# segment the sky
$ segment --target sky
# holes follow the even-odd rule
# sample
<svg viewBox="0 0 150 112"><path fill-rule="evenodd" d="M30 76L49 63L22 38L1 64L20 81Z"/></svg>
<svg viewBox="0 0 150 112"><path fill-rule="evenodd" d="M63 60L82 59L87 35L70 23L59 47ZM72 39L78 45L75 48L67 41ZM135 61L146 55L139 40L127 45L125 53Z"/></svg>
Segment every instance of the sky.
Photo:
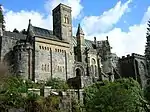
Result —
<svg viewBox="0 0 150 112"><path fill-rule="evenodd" d="M20 31L23 29L27 29L29 19L31 19L32 25L52 30L53 29L52 20L52 10L60 3L62 3L72 7L73 32L73 35L76 35L76 32L79 22L85 34L85 38L93 41L95 36L98 41L107 39L106 38L108 35L110 44L112 47L112 52L117 54L120 57L127 54L136 53L143 55L144 53L146 40L147 22L150 18L150 0L10 0L0 0L0 2L3 6L4 13L6 24L6 30L11 31L16 28Z"/></svg>

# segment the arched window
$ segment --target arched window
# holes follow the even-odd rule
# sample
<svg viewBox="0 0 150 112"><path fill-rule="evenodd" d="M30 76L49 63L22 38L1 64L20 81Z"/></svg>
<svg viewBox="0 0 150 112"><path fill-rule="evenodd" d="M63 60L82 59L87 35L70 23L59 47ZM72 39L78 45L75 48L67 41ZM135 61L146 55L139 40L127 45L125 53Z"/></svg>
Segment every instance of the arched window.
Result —
<svg viewBox="0 0 150 112"><path fill-rule="evenodd" d="M66 17L66 23L69 24L69 19L70 18Z"/></svg>
<svg viewBox="0 0 150 112"><path fill-rule="evenodd" d="M42 63L42 70L44 70L44 65Z"/></svg>
<svg viewBox="0 0 150 112"><path fill-rule="evenodd" d="M93 58L92 57L91 64L91 71L94 76L97 77L98 73L97 75L97 69L96 60Z"/></svg>
<svg viewBox="0 0 150 112"><path fill-rule="evenodd" d="M70 24L69 23L69 19L66 14L64 17L64 23Z"/></svg>
<svg viewBox="0 0 150 112"><path fill-rule="evenodd" d="M49 73L49 65L48 63L47 70Z"/></svg>
<svg viewBox="0 0 150 112"><path fill-rule="evenodd" d="M44 70L46 71L46 63L45 66Z"/></svg>

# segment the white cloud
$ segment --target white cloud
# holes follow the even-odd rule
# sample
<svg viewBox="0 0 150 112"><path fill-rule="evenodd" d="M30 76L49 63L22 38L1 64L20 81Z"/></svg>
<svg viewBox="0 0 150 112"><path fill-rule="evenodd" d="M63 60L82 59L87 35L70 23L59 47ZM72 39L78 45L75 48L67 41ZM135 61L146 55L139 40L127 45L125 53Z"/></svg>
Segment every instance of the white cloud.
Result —
<svg viewBox="0 0 150 112"><path fill-rule="evenodd" d="M67 5L71 7L72 9L72 15L73 19L76 19L80 14L83 8L84 7L80 4L81 0L48 0L47 2L46 0L45 6L48 12L55 8L58 4L62 3Z"/></svg>
<svg viewBox="0 0 150 112"><path fill-rule="evenodd" d="M92 16L84 17L84 18L81 22L83 26L84 31L88 34L86 35L90 35L94 32L98 32L100 33L105 32L109 30L114 26L112 25L115 25L125 13L126 12L130 11L129 10L128 6L130 2L131 4L132 0L128 0L126 3L122 4L120 0L112 9L111 9L103 13L102 15L98 16Z"/></svg>
<svg viewBox="0 0 150 112"><path fill-rule="evenodd" d="M26 29L28 25L28 20L31 19L32 24L38 26L49 28L51 28L52 19L49 18L49 16L46 18L44 18L44 15L40 13L33 11L27 11L21 10L23 11L17 12L9 11L5 13L6 29L11 31L15 28L17 28L19 30Z"/></svg>
<svg viewBox="0 0 150 112"><path fill-rule="evenodd" d="M146 39L146 26L145 24L141 24L141 25L130 26L128 32L124 32L120 29L122 28L115 28L112 30L106 33L99 34L95 34L93 35L97 37L97 40L106 39L106 35L107 36L109 37L109 41L112 47L113 47L112 52L116 52L118 56L120 56L128 54L135 53L144 54L145 45Z"/></svg>
<svg viewBox="0 0 150 112"><path fill-rule="evenodd" d="M35 26L44 27L42 28L52 29L52 13L49 13L54 7L60 3L62 3L66 4L70 6L72 6L72 11L73 15L72 13L73 18L77 18L79 16L82 9L83 8L81 4L80 5L80 0L47 0L45 3L44 8L46 8L48 15L49 16L45 16L44 13L42 14L36 11L28 11L22 10L18 12L15 12L11 10L5 10L5 16L6 26L6 30L10 30L11 31L15 28L19 29L17 30L27 29L28 21L30 19L31 19L31 23Z"/></svg>
<svg viewBox="0 0 150 112"><path fill-rule="evenodd" d="M101 33L100 34L97 30L93 31L90 35L87 35L87 38L91 40L92 39L93 41L93 37L96 36L98 41L99 40L106 39L106 36L109 36L109 40L112 47L113 47L112 52L116 52L118 56L120 56L133 53L138 53L144 55L145 46L146 42L146 34L147 28L146 30L147 25L147 21L150 17L150 7L148 7L147 11L146 11L142 20L141 19L141 24L134 25L129 27L128 30L130 31L126 32L122 31L121 28L114 28L110 31L105 32ZM101 20L98 24L96 20L96 25L101 27ZM82 27L86 27L86 24L85 26Z"/></svg>

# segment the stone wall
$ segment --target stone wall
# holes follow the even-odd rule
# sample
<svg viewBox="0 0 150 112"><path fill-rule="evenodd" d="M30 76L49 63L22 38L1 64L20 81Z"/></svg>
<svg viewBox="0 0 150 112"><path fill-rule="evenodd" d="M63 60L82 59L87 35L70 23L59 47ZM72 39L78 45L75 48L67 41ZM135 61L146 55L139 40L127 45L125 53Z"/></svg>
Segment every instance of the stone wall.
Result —
<svg viewBox="0 0 150 112"><path fill-rule="evenodd" d="M42 40L38 39L41 41L35 42L35 79L38 80L46 80L53 77L53 78L58 77L62 79L66 80L71 77L72 77L72 61L74 60L69 60L73 58L69 58L73 56L71 55L70 57L70 49L69 44L63 43L57 41L47 40L47 43L46 43L41 39Z"/></svg>
<svg viewBox="0 0 150 112"><path fill-rule="evenodd" d="M131 77L138 81L141 85L143 87L146 85L147 81L147 76L148 74L146 66L146 61L144 56L136 54L133 53L132 55L128 55L125 57L124 55L120 60L119 58L120 69L122 77L127 77L125 78Z"/></svg>
<svg viewBox="0 0 150 112"><path fill-rule="evenodd" d="M14 46L15 46L17 41L14 37L10 37L5 36L1 37L1 42L2 40L1 47L1 60L3 61L4 60L8 60L6 59L10 51L12 51Z"/></svg>

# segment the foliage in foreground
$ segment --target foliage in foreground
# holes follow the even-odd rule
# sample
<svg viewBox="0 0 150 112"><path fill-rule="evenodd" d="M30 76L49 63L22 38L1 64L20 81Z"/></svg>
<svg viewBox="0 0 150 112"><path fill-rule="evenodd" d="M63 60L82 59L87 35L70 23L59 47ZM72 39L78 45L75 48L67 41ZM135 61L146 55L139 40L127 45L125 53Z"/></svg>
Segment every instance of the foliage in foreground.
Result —
<svg viewBox="0 0 150 112"><path fill-rule="evenodd" d="M85 107L87 111L88 112L141 112L143 108L142 109L143 104L141 102L143 98L143 94L139 84L137 82L130 78L131 79L120 79L114 82L99 82L85 89Z"/></svg>
<svg viewBox="0 0 150 112"><path fill-rule="evenodd" d="M51 78L53 79L49 79L46 83L46 86L51 86L52 89L61 89L65 90L69 89L69 87L67 83L63 80L62 80L59 78Z"/></svg>
<svg viewBox="0 0 150 112"><path fill-rule="evenodd" d="M61 103L60 101L60 97L58 96L50 96L45 98L36 94L32 93L28 93L28 88L42 88L43 86L43 84L33 83L33 82L28 80L24 80L18 77L7 77L7 79L5 79L5 83L3 87L4 88L0 88L0 111L4 111L4 112L12 108L17 108L17 109L21 108L26 110L28 112L34 112L32 111L41 112L59 112L60 109L58 107L60 106L57 106ZM53 89L65 89L68 87L67 84L62 81L58 79L54 79L50 81L47 84L49 85L54 84L52 85Z"/></svg>

